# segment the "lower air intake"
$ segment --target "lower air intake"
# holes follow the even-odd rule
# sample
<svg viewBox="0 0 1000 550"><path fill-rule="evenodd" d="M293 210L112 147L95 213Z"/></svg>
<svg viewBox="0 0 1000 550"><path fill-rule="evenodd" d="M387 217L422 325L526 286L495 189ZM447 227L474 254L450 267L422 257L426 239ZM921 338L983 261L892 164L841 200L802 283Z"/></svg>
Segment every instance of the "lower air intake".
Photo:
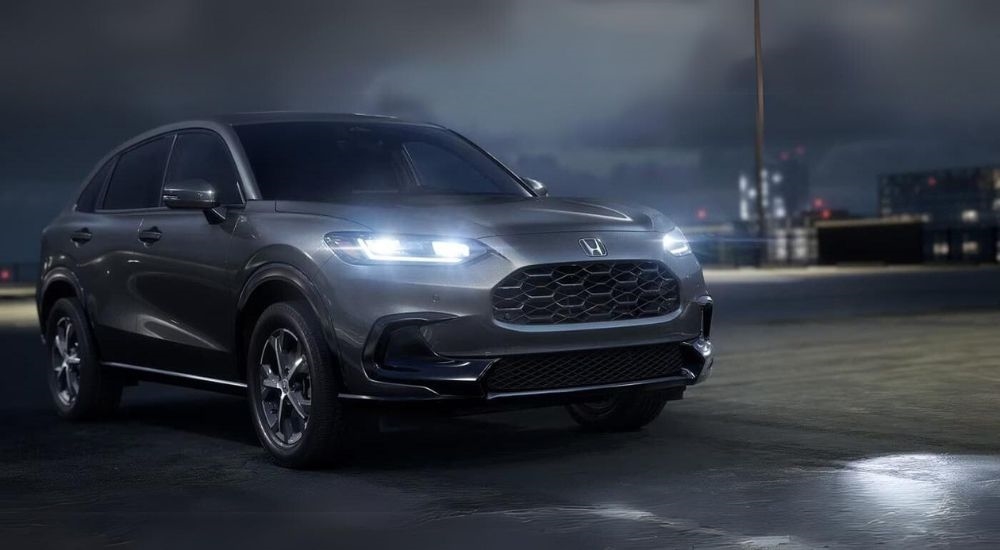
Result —
<svg viewBox="0 0 1000 550"><path fill-rule="evenodd" d="M490 368L486 378L487 390L493 392L544 390L619 383L645 380L679 375L683 365L682 353L678 344L657 344L653 345L593 350L508 356L500 359Z"/></svg>

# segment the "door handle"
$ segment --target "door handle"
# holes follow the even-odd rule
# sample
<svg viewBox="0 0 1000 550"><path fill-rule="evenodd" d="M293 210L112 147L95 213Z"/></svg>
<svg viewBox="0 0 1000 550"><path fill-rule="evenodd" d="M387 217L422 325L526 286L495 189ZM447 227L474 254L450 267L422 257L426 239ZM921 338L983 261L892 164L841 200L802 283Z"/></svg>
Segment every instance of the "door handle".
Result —
<svg viewBox="0 0 1000 550"><path fill-rule="evenodd" d="M156 242L162 237L162 233L155 227L148 230L139 231L138 239L142 242L148 245Z"/></svg>
<svg viewBox="0 0 1000 550"><path fill-rule="evenodd" d="M87 242L91 240L93 236L91 232L86 227L71 233L70 239L77 244L82 244Z"/></svg>

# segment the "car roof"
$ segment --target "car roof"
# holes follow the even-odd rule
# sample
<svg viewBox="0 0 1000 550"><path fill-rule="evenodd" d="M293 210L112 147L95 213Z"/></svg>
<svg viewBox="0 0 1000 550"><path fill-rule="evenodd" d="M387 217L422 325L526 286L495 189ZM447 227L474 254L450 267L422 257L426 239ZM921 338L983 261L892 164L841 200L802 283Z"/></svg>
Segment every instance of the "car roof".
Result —
<svg viewBox="0 0 1000 550"><path fill-rule="evenodd" d="M390 116L352 113L334 113L283 111L268 111L266 112L251 112L217 115L171 123L154 128L133 137L115 147L101 161L101 165L111 157L142 142L164 134L197 128L221 131L227 127L235 127L245 125L290 122L328 122L351 123L371 123L443 128L439 125L422 122L409 121Z"/></svg>
<svg viewBox="0 0 1000 550"><path fill-rule="evenodd" d="M181 121L163 125L146 131L129 139L110 150L91 170L81 185L81 189L91 180L99 169L113 157L143 142L166 134L195 129L206 129L224 133L226 128L244 125L289 122L329 122L352 123L371 123L444 128L436 124L404 120L392 116L352 113L306 112L290 111L265 111L261 112L249 112L217 115Z"/></svg>
<svg viewBox="0 0 1000 550"><path fill-rule="evenodd" d="M367 122L396 123L409 125L438 126L428 123L404 120L393 116L355 113L298 112L294 111L268 111L266 112L250 112L219 115L207 119L215 122L232 126L280 122L335 122L356 123Z"/></svg>

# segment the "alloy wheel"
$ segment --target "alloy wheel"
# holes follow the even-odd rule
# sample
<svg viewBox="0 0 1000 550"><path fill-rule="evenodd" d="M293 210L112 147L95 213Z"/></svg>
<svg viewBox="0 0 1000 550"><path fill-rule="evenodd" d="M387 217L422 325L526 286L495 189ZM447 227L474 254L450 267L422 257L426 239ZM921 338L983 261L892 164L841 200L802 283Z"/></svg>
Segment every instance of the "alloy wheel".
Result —
<svg viewBox="0 0 1000 550"><path fill-rule="evenodd" d="M79 395L80 383L80 373L79 340L76 328L69 317L61 317L57 323L52 345L51 360L55 383L55 390L57 397L63 405L72 406Z"/></svg>
<svg viewBox="0 0 1000 550"><path fill-rule="evenodd" d="M288 329L280 328L271 333L265 342L258 362L259 396L261 411L272 440L280 446L293 446L302 438L309 419L312 390L309 369L303 347L298 338Z"/></svg>

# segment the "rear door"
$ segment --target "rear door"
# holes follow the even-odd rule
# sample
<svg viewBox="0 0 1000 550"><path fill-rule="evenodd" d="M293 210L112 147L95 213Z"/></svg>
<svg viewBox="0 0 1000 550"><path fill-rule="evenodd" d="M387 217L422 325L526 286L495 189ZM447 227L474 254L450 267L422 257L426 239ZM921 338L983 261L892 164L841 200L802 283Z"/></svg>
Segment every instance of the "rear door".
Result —
<svg viewBox="0 0 1000 550"><path fill-rule="evenodd" d="M84 291L83 300L88 311L98 306L96 298L91 291L95 284L103 279L103 275L97 267L98 259L104 256L110 243L113 223L105 215L94 213L99 206L99 199L115 165L117 157L112 157L99 168L84 188L71 211L57 218L56 222L48 228L46 237L49 242L48 255L44 260L46 265L70 267Z"/></svg>
<svg viewBox="0 0 1000 550"><path fill-rule="evenodd" d="M220 203L227 212L226 220L220 223L210 221L203 211L190 209L163 209L145 213L138 229L139 237L134 243L133 290L141 308L138 312L136 327L144 354L141 365L148 367L225 380L233 379L236 372L233 351L236 303L239 295L233 287L235 275L231 254L232 234L243 204L238 176L230 151L220 136L207 130L179 132L169 160L165 181L205 180L214 185Z"/></svg>
<svg viewBox="0 0 1000 550"><path fill-rule="evenodd" d="M85 243L77 247L87 252L77 263L77 272L82 284L103 360L113 362L134 363L138 357L135 329L139 304L131 276L136 235L144 215L158 207L163 175L173 138L169 135L150 139L120 153L103 192L96 202L95 213L86 215L86 220L81 220L75 234Z"/></svg>

